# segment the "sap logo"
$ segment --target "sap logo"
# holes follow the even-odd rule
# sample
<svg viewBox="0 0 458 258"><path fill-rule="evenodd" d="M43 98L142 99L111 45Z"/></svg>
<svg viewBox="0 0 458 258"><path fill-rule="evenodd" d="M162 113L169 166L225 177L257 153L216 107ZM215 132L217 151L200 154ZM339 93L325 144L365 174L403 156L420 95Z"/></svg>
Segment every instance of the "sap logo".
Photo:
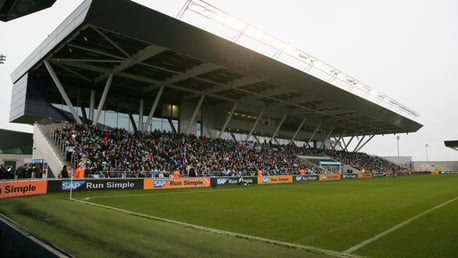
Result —
<svg viewBox="0 0 458 258"><path fill-rule="evenodd" d="M65 191L75 190L86 183L86 181L62 181L62 190Z"/></svg>
<svg viewBox="0 0 458 258"><path fill-rule="evenodd" d="M155 180L153 181L154 183L154 188L161 188L167 184L168 182L168 180Z"/></svg>
<svg viewBox="0 0 458 258"><path fill-rule="evenodd" d="M268 183L270 181L270 177L263 177L262 179L262 183Z"/></svg>
<svg viewBox="0 0 458 258"><path fill-rule="evenodd" d="M302 176L296 176L296 181L302 181Z"/></svg>
<svg viewBox="0 0 458 258"><path fill-rule="evenodd" d="M224 185L227 181L229 179L225 178L220 178L222 179L217 179L217 185Z"/></svg>

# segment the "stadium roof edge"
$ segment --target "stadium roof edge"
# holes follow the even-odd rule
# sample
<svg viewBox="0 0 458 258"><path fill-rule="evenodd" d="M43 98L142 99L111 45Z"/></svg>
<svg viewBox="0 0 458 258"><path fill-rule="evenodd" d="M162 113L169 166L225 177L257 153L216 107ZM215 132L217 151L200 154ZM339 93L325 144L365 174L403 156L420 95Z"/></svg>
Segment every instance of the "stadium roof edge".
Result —
<svg viewBox="0 0 458 258"><path fill-rule="evenodd" d="M444 141L444 145L449 148L454 149L452 150L458 151L458 140L446 140L448 141Z"/></svg>
<svg viewBox="0 0 458 258"><path fill-rule="evenodd" d="M83 23L89 9L92 0L85 0L82 4L75 9L44 41L22 62L13 72L11 75L12 81L15 82L27 73L32 67L38 63L54 48L63 40L67 37L79 26Z"/></svg>
<svg viewBox="0 0 458 258"><path fill-rule="evenodd" d="M145 96L154 98L158 85L165 84L166 90L163 99L172 103L182 99L192 100L202 95L206 95L205 104L216 105L222 102L238 102L258 108L267 107L271 118L281 118L285 112L291 117L288 121L295 130L303 118L307 117L308 128L315 129L322 120L331 127L336 124L340 129L333 132L333 136L367 135L416 132L423 126L417 122L280 62L221 38L189 24L130 1L86 0L34 51L26 59L11 75L14 83L24 76L34 76L53 84L43 64L44 59L49 60L56 68L63 85L71 92L77 87L84 89L98 89L111 72L115 74L112 103L130 105L127 110L138 108L138 102L128 103L126 93L134 97ZM49 101L57 104L60 97L56 90L48 89ZM79 92L78 99L89 98L86 92Z"/></svg>

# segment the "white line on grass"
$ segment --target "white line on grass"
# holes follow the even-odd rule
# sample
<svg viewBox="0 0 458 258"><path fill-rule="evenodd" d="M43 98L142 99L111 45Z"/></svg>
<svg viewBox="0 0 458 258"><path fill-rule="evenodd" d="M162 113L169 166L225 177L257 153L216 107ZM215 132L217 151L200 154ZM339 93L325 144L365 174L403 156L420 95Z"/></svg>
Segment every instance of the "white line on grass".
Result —
<svg viewBox="0 0 458 258"><path fill-rule="evenodd" d="M135 212L114 207L90 202L78 199L71 199L71 200L89 205L117 211L120 212L132 215L149 219L152 219L164 222L171 223L191 228L198 230L220 234L243 239L252 240L263 242L276 245L285 247L302 249L308 251L320 254L328 255L338 257L359 257L348 253L344 253L330 250L296 244L280 241L258 237L244 234L221 230L187 223L154 216Z"/></svg>
<svg viewBox="0 0 458 258"><path fill-rule="evenodd" d="M79 199L84 200L94 199L113 198L134 197L146 196L153 195L173 195L182 194L203 193L211 193L212 191L205 188L204 189L206 190L198 190L196 189L188 191L171 192L170 189L156 190L150 193L129 194L117 195L112 195L94 196L84 197L74 198L75 197L71 198L77 200ZM249 189L245 187L243 188L235 188L221 189L215 190L219 192L228 191L239 191L242 189ZM158 192L160 191L165 191L163 192Z"/></svg>
<svg viewBox="0 0 458 258"><path fill-rule="evenodd" d="M406 220L385 231L381 232L381 233L374 236L342 252L345 253L350 253L355 251L375 241L396 230L402 227L423 216L450 203L458 199L458 195L457 197L442 203L431 208L418 214L417 215Z"/></svg>

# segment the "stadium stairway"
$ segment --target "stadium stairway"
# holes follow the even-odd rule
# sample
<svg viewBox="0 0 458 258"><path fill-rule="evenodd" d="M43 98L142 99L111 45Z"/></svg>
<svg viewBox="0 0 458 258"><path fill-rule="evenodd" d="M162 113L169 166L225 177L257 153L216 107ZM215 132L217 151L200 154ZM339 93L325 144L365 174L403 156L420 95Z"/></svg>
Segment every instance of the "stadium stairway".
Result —
<svg viewBox="0 0 458 258"><path fill-rule="evenodd" d="M357 174L359 171L359 169L357 168L352 167L352 166L342 163L342 171L343 169L342 173L347 173L347 171L352 171L352 173Z"/></svg>
<svg viewBox="0 0 458 258"><path fill-rule="evenodd" d="M66 164L64 155L58 148L52 139L50 132L59 124L43 124L35 122L33 130L33 148L32 159L43 159L48 165L48 178L58 178L61 170L64 164Z"/></svg>
<svg viewBox="0 0 458 258"><path fill-rule="evenodd" d="M302 160L308 164L309 166L314 167L318 170L321 170L329 172L325 168L321 168L318 164L318 161L324 159L329 159L331 158L327 157L324 158L320 156L318 157L312 156L296 155L296 157Z"/></svg>

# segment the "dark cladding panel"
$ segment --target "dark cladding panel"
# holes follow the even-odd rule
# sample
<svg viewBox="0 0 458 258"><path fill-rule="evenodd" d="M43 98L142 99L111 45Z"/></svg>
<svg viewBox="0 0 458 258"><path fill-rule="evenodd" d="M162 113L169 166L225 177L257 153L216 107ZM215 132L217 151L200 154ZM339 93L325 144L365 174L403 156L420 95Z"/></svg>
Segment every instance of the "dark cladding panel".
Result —
<svg viewBox="0 0 458 258"><path fill-rule="evenodd" d="M28 74L24 76L13 85L12 89L12 93L10 109L10 121L13 122L20 118L25 114L26 96L27 90Z"/></svg>
<svg viewBox="0 0 458 258"><path fill-rule="evenodd" d="M70 116L52 106L48 101L47 89L49 82L46 80L29 73L14 84L13 89L10 116L10 122L16 122L32 124L36 121L44 117L51 118L56 121L60 121L65 120L74 122L74 119Z"/></svg>

